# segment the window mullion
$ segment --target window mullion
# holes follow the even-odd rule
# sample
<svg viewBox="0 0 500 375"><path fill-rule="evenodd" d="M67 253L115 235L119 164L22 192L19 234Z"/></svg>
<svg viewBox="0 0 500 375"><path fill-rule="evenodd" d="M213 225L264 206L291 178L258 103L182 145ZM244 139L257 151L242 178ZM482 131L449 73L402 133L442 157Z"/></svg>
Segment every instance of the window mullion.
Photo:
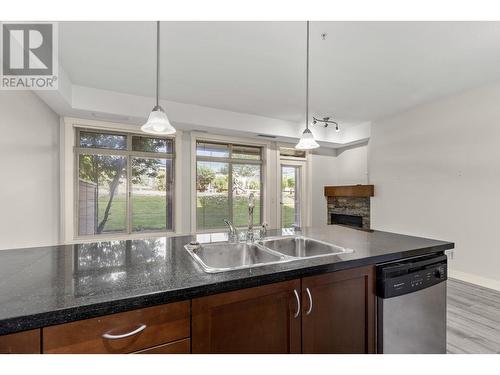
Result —
<svg viewBox="0 0 500 375"><path fill-rule="evenodd" d="M231 161L233 152L233 146L232 144L228 144L229 159L228 166L228 210L229 220L233 223L234 223L233 206L233 170Z"/></svg>
<svg viewBox="0 0 500 375"><path fill-rule="evenodd" d="M229 216L229 220L234 223L233 210L233 167L232 163L228 163L228 209L229 211L228 216Z"/></svg>
<svg viewBox="0 0 500 375"><path fill-rule="evenodd" d="M142 152L138 151L122 150L108 149L90 148L86 148L74 147L77 154L102 155L119 156L123 156L125 157L130 155L138 157L149 158L165 159L169 160L171 159L175 159L175 155L171 154L153 153Z"/></svg>
<svg viewBox="0 0 500 375"><path fill-rule="evenodd" d="M133 211L132 202L132 156L130 153L127 157L127 190L126 194L127 204L127 233L130 234L132 233L132 209ZM127 150L130 151L132 150L132 136L128 134L127 139Z"/></svg>
<svg viewBox="0 0 500 375"><path fill-rule="evenodd" d="M264 225L264 177L264 168L261 164L260 169L260 203L260 225Z"/></svg>
<svg viewBox="0 0 500 375"><path fill-rule="evenodd" d="M217 162L222 163L229 163L242 164L263 165L263 161L261 160L243 159L227 158L208 156L197 156L197 161Z"/></svg>

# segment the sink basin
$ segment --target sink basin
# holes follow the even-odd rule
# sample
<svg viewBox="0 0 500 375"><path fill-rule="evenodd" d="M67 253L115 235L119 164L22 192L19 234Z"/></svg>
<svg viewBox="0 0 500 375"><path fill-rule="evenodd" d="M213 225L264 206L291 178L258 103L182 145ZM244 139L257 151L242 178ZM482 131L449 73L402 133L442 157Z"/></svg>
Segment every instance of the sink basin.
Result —
<svg viewBox="0 0 500 375"><path fill-rule="evenodd" d="M353 250L341 247L324 242L300 236L295 237L285 237L263 240L259 242L263 246L286 256L299 258L325 256L332 255L336 255L353 252Z"/></svg>
<svg viewBox="0 0 500 375"><path fill-rule="evenodd" d="M191 245L189 244L184 247L191 255L202 267L206 272L213 273L247 268L266 265L286 261L286 257L274 253L256 244L252 244L240 243L236 244L224 243L209 243L207 244Z"/></svg>

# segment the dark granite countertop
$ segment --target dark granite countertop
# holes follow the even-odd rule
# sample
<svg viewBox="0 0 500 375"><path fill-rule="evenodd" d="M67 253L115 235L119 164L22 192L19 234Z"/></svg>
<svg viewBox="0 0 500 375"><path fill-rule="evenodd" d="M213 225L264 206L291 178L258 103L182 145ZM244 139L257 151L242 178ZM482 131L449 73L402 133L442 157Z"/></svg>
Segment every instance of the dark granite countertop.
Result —
<svg viewBox="0 0 500 375"><path fill-rule="evenodd" d="M0 334L4 334L78 320L160 304L189 299L206 295L292 279L320 273L391 261L450 249L454 247L453 243L378 231L362 231L335 225L318 228L305 228L302 233L310 237L353 249L354 253L300 260L242 270L213 274L205 273L183 247L195 236L161 237L122 241L110 241L85 244L6 250L0 250ZM200 242L220 241L224 235L197 235ZM268 235L287 234L280 231L270 231Z"/></svg>

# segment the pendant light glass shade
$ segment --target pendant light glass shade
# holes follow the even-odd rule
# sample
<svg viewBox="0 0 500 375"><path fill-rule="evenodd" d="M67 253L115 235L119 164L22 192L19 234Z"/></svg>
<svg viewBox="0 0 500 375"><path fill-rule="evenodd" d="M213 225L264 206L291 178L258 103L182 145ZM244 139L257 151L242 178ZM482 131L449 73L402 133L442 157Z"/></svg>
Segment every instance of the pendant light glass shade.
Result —
<svg viewBox="0 0 500 375"><path fill-rule="evenodd" d="M166 114L163 109L159 106L155 106L150 114L146 123L142 125L141 130L146 133L160 135L168 135L175 134L176 130L170 123Z"/></svg>
<svg viewBox="0 0 500 375"><path fill-rule="evenodd" d="M160 62L159 58L160 40L160 23L158 20L156 26L157 26L156 65L156 104L149 116L147 122L140 128L143 132L156 135L171 135L176 133L176 129L172 126L164 110L159 104L159 68Z"/></svg>
<svg viewBox="0 0 500 375"><path fill-rule="evenodd" d="M301 150L308 150L318 148L321 146L316 142L312 133L308 128L306 128L303 133L298 143L295 147L296 149Z"/></svg>

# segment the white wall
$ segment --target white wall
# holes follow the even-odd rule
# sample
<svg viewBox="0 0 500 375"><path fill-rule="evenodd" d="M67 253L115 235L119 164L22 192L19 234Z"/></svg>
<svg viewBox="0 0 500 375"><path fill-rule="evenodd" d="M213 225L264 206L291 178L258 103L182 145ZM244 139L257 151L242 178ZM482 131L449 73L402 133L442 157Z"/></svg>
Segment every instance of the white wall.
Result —
<svg viewBox="0 0 500 375"><path fill-rule="evenodd" d="M59 215L59 117L44 102L30 91L0 91L0 210L0 249L59 244Z"/></svg>
<svg viewBox="0 0 500 375"><path fill-rule="evenodd" d="M478 89L429 103L373 124L369 150L370 183L375 184L376 194L372 201L372 228L453 241L457 243L454 258L450 263L451 273L457 277L491 287L500 287L500 246L498 242L500 203L500 84Z"/></svg>
<svg viewBox="0 0 500 375"><path fill-rule="evenodd" d="M324 194L324 185L339 185L366 184L368 180L367 157L368 144L363 144L348 148L336 150L330 149L319 149L312 154L312 226L319 226L326 225L327 221L327 200Z"/></svg>
<svg viewBox="0 0 500 375"><path fill-rule="evenodd" d="M338 185L368 184L368 146L365 142L365 144L337 150L337 171Z"/></svg>
<svg viewBox="0 0 500 375"><path fill-rule="evenodd" d="M192 152L191 145L191 136L190 132L183 132L181 142L182 148L180 158L181 156L182 170L180 171L175 171L176 174L175 179L181 179L181 183L182 189L180 189L181 199L175 202L180 202L182 209L181 208L182 219L179 228L175 228L176 232L184 234L191 232L191 189L193 188L191 185L191 156Z"/></svg>

